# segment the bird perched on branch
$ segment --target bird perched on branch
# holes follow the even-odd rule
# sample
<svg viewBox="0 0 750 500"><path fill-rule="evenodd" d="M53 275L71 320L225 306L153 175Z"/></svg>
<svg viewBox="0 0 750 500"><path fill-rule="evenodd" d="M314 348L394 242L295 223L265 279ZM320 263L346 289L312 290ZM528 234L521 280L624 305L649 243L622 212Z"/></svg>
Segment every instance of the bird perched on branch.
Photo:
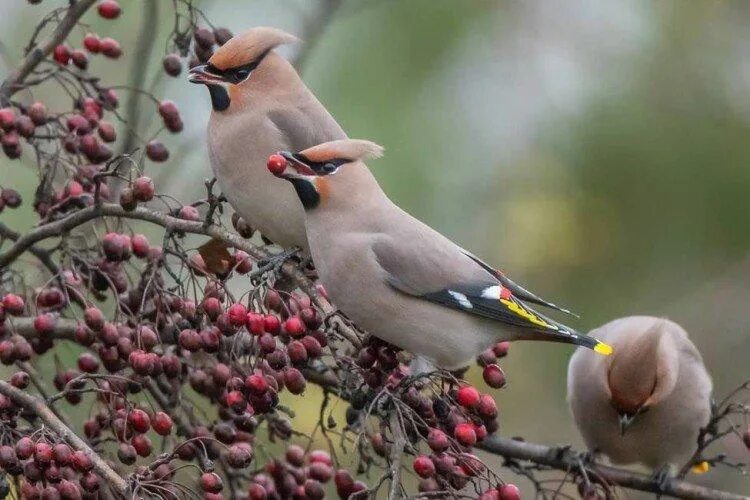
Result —
<svg viewBox="0 0 750 500"><path fill-rule="evenodd" d="M604 354L610 351L608 346L549 319L528 307L525 302L553 306L512 282L508 278L396 206L385 194L362 161L380 156L383 148L371 142L362 140L340 140L319 145L296 153L286 152L269 157L268 170L292 183L305 209L305 220L310 248L320 279L335 304L359 326L385 340L444 368L451 369L465 366L480 352L498 340L547 340L585 346Z"/></svg>
<svg viewBox="0 0 750 500"><path fill-rule="evenodd" d="M208 126L209 155L214 173L227 200L243 219L267 238L282 246L307 247L302 207L290 185L273 177L264 167L267 156L279 150L299 150L327 141L346 138L345 133L325 108L305 85L291 64L273 50L279 45L298 41L295 37L276 28L258 27L234 37L217 49L207 63L192 69L189 76L190 82L207 85L213 109Z"/></svg>
<svg viewBox="0 0 750 500"><path fill-rule="evenodd" d="M616 463L641 463L654 469L685 464L696 450L699 431L710 420L712 383L698 351L683 328L670 320L645 316L633 316L617 319L594 330L590 333L612 345L615 354L606 358L596 357L582 350L575 352L570 361L568 375L568 400L577 426L590 450L603 453Z"/></svg>

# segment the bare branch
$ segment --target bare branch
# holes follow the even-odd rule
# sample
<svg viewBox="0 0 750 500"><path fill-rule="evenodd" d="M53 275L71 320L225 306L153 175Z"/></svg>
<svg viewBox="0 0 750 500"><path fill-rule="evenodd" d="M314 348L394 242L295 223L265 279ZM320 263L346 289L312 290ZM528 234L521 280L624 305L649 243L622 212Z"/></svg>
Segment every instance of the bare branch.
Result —
<svg viewBox="0 0 750 500"><path fill-rule="evenodd" d="M31 50L18 68L11 72L0 87L0 105L6 105L13 94L22 88L22 85L25 79L36 67L41 62L53 51L55 47L63 41L86 11L94 4L96 0L79 0L75 3L71 2L71 5L63 19L59 22L50 37L42 43Z"/></svg>
<svg viewBox="0 0 750 500"><path fill-rule="evenodd" d="M11 399L15 403L38 416L44 423L48 427L75 449L85 452L91 458L95 470L108 484L111 488L121 496L125 496L128 490L127 482L118 474L95 452L53 413L43 401L15 387L0 379L0 392Z"/></svg>
<svg viewBox="0 0 750 500"><path fill-rule="evenodd" d="M712 489L676 479L669 482L661 489L657 480L650 476L593 462L585 464L587 471L601 478L610 484L625 488L660 494L677 498L696 500L747 500L748 497L719 490ZM579 466L579 461L576 453L566 449L556 448L492 435L485 438L479 445L484 450L490 453L502 456L511 460L522 460L564 471L576 470Z"/></svg>

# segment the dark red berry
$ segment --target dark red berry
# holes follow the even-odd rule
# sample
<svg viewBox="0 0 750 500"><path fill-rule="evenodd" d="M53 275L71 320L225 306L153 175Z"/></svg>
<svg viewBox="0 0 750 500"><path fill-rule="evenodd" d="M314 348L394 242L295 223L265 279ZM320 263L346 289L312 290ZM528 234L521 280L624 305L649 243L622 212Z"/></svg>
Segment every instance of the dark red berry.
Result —
<svg viewBox="0 0 750 500"><path fill-rule="evenodd" d="M121 13L121 9L119 3L115 0L102 0L97 7L97 10L100 16L106 19L114 19L118 17Z"/></svg>
<svg viewBox="0 0 750 500"><path fill-rule="evenodd" d="M134 179L132 188L135 199L140 202L146 202L153 199L155 190L153 180L145 175Z"/></svg>
<svg viewBox="0 0 750 500"><path fill-rule="evenodd" d="M156 412L152 420L151 424L155 432L160 435L165 436L169 435L171 432L173 424L171 417L163 412Z"/></svg>
<svg viewBox="0 0 750 500"><path fill-rule="evenodd" d="M457 392L456 399L458 403L462 406L466 408L473 408L479 404L480 400L480 395L477 389L471 386L462 386Z"/></svg>
<svg viewBox="0 0 750 500"><path fill-rule="evenodd" d="M101 50L101 40L95 33L89 33L85 35L83 40L83 44L86 49L87 50L92 53L99 53Z"/></svg>
<svg viewBox="0 0 750 500"><path fill-rule="evenodd" d="M122 53L121 47L118 41L108 37L104 37L100 42L101 50L102 54L109 58L115 59L120 57Z"/></svg>
<svg viewBox="0 0 750 500"><path fill-rule="evenodd" d="M146 146L146 153L147 157L153 161L158 162L162 162L166 161L169 157L169 151L166 146L162 143L155 140L151 140Z"/></svg>
<svg viewBox="0 0 750 500"><path fill-rule="evenodd" d="M267 168L273 175L278 176L282 175L285 170L287 166L287 162L285 158L279 154L272 154L268 159L267 164Z"/></svg>
<svg viewBox="0 0 750 500"><path fill-rule="evenodd" d="M70 59L70 50L67 45L61 44L57 45L53 51L53 57L55 61L62 65L67 65Z"/></svg>
<svg viewBox="0 0 750 500"><path fill-rule="evenodd" d="M166 73L171 76L177 76L181 73L182 67L182 63L181 59L179 55L175 53L171 53L164 57L163 62L162 60L163 67Z"/></svg>
<svg viewBox="0 0 750 500"><path fill-rule="evenodd" d="M414 458L413 464L413 468L416 473L422 478L426 478L434 476L435 472L435 465L429 457L425 455L420 455Z"/></svg>

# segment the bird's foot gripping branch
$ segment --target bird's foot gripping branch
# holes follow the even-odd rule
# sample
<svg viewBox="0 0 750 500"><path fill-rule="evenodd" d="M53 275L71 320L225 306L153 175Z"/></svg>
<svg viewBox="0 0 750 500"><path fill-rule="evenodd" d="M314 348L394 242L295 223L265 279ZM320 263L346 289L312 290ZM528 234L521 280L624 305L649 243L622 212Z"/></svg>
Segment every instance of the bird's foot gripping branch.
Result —
<svg viewBox="0 0 750 500"><path fill-rule="evenodd" d="M25 55L0 86L2 150L19 173L34 168L40 182L20 193L13 184L16 175L2 176L0 211L28 208L32 223L0 221L0 363L17 370L0 383L0 491L26 498L312 498L449 498L516 499L521 495L509 472L521 473L543 498L567 497L610 498L621 488L655 491L654 481L645 476L591 462L532 443L498 437L499 417L496 401L506 378L498 363L508 352L508 343L496 343L477 357L486 387L477 388L445 371L409 376L407 353L373 337L365 337L327 301L325 290L310 280L294 261L274 266L267 248L251 243L252 229L239 217L232 218L233 228L220 224L221 198L208 191L206 199L184 204L159 191L144 170L169 158L167 146L138 129L140 105L118 110L118 90L146 103L167 131L178 133L183 124L175 104L147 92L136 71L132 85L120 88L87 70L89 58L115 59L144 51L122 49L113 38L77 31L95 0L78 0L47 12L32 35ZM227 30L196 26L202 15L189 1L178 1L163 66L167 75L178 75L186 62L195 66L231 37ZM745 408L731 399L703 435L695 463L729 463L711 455L708 446L727 431L726 423ZM742 498L678 480L665 493L684 498ZM121 7L114 0L102 0L96 7L102 19L118 19ZM43 97L49 89L67 99L28 100L28 89ZM146 14L140 40L150 36ZM110 144L130 154L118 156Z"/></svg>

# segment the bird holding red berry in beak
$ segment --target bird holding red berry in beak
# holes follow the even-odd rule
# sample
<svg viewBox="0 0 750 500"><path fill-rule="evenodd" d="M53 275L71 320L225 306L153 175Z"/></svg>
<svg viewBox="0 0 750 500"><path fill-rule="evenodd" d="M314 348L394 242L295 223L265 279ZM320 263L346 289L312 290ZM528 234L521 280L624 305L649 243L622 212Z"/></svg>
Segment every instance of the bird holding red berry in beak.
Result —
<svg viewBox="0 0 750 500"><path fill-rule="evenodd" d="M387 197L364 164L364 160L381 156L383 148L369 141L348 139L324 143L297 153L283 152L271 156L266 164L270 172L292 184L305 210L305 221L310 249L321 281L334 303L359 326L379 337L443 368L453 369L465 366L479 353L499 340L535 340L567 343L587 347L605 355L612 353L609 346L550 319L530 308L527 303L554 306L512 282L508 278L398 207Z"/></svg>

